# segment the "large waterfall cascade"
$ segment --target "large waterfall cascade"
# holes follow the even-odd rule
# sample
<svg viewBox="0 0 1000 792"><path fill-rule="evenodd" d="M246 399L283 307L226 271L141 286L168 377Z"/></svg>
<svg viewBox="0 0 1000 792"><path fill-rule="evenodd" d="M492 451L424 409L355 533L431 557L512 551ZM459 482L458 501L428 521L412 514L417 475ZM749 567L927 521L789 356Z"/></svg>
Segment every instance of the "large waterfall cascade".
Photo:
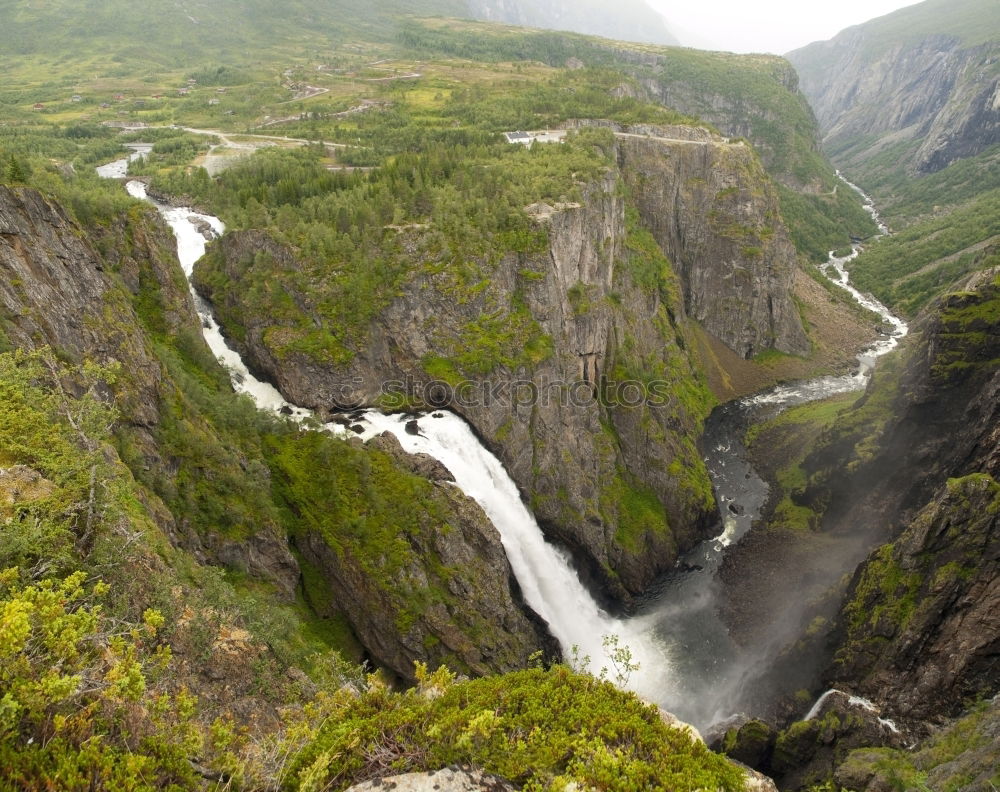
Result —
<svg viewBox="0 0 1000 792"><path fill-rule="evenodd" d="M548 624L567 657L590 658L589 669L595 672L614 667L604 641L613 635L640 667L629 676L628 686L644 697L706 726L728 715L724 701L728 688L722 681L734 659L728 655L721 622L713 610L713 576L727 547L749 529L755 512L764 504L760 481L741 457L733 439L720 439L706 458L716 486L723 526L723 533L689 553L684 564L698 573L665 583L664 592L637 616L617 619L602 610L582 584L567 555L547 541L501 462L479 442L468 425L452 412L440 411L419 417L416 435L406 429L413 416L386 415L371 409L351 421L360 424L364 441L387 431L393 434L408 453L425 453L439 460L454 475L458 487L482 507L496 528L526 601ZM823 271L862 305L879 313L893 330L860 356L857 373L782 386L732 404L743 410L758 404L788 406L864 387L876 357L890 351L907 331L906 325L875 300L851 287L845 265L860 253L857 244L850 255L839 259L831 255ZM208 305L192 290L207 344L230 373L236 391L249 395L261 409L278 411L302 421L313 414L286 401L273 386L254 377L238 353L228 345ZM217 236L226 230L218 218L151 200L143 183L130 180L125 187L131 195L154 204L176 236L179 262L190 280L195 262L206 252L205 227ZM127 171L127 158L100 168L101 175L120 179ZM887 231L866 195L866 205L883 233ZM329 423L326 430L342 435L346 430L340 424Z"/></svg>

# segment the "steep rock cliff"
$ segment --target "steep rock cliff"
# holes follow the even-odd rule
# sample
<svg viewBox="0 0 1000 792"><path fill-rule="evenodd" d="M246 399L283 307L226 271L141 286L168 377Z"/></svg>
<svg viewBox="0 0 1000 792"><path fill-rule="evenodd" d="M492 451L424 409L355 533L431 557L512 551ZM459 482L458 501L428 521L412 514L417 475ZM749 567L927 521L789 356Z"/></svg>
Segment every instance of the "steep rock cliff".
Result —
<svg viewBox="0 0 1000 792"><path fill-rule="evenodd" d="M120 362L122 371L110 395L123 416L120 428L131 440L137 472L155 470L163 475L177 474L177 461L164 454L158 440L164 404L177 387L167 373L132 303L144 297L154 300L165 331L193 330L191 336L201 343L194 303L176 260L172 235L156 221L154 211L136 204L119 223L85 231L57 204L33 190L0 187L0 308L8 344L22 348L51 347L60 355L78 361ZM281 528L273 523L260 526L248 543L209 530L200 533L161 505L152 507L162 528L175 544L185 547L203 560L213 560L248 571L274 582L290 597L296 585L299 570L287 548ZM110 251L102 256L95 244Z"/></svg>
<svg viewBox="0 0 1000 792"><path fill-rule="evenodd" d="M818 567L825 568L836 555L830 540L838 536L855 536L847 544L855 554L884 541L858 567L832 637L835 659L826 675L837 686L868 694L888 712L918 723L960 713L965 697L995 693L998 681L995 668L1000 628L995 616L997 592L997 477L1000 473L1000 271L995 269L970 276L958 290L937 301L917 322L906 349L881 363L866 394L831 425L802 464L807 482L792 500L821 514L827 555Z"/></svg>
<svg viewBox="0 0 1000 792"><path fill-rule="evenodd" d="M858 166L890 147L905 151L904 164L917 173L935 173L957 159L974 156L1000 141L1000 60L998 56L1000 33L995 4L987 0L963 0L959 3L930 0L844 31L829 41L812 44L787 55L801 75L801 88L811 102L823 131L826 147L840 163Z"/></svg>
<svg viewBox="0 0 1000 792"><path fill-rule="evenodd" d="M861 693L887 703L902 717L929 722L960 714L969 700L997 693L996 663L1000 652L1000 485L988 474L975 474L950 481L910 524L898 539L876 551L856 573L842 617L833 678L848 681Z"/></svg>
<svg viewBox="0 0 1000 792"><path fill-rule="evenodd" d="M390 490L415 496L398 504L421 529L406 557L410 600L435 592L433 605L401 627L393 620L405 607L369 580L368 571L388 554L385 547L364 555L348 541L350 530L342 521L331 530L350 551L337 555L317 530L302 529L279 506L298 516L308 511L308 495L275 489L289 476L277 450L265 457L254 431L231 432L226 425L240 411L227 378L204 344L190 291L174 254L175 241L150 207L135 203L117 220L85 230L57 204L33 190L0 188L0 336L5 346L27 348L49 345L62 357L121 363L120 375L104 395L114 399L122 415L115 428L118 452L133 472L139 500L159 530L195 561L232 569L274 586L277 601L291 603L302 583L300 565L289 549L287 533L294 528L304 559L329 578L307 589L318 616L346 617L372 658L405 678L412 674L414 660L451 661L475 674L523 667L532 651L553 648L545 631L520 600L497 534L476 504L449 485L434 486L411 472L413 460L401 451L374 461L382 476L372 476L370 453L324 436L314 440L329 453L338 453L370 485L360 511L374 512ZM269 427L270 444L295 449L308 434ZM221 391L214 398L191 384L193 373ZM335 480L328 491L348 485Z"/></svg>
<svg viewBox="0 0 1000 792"><path fill-rule="evenodd" d="M324 601L332 603L343 612L372 659L412 684L416 661L435 668L443 664L454 670L476 676L525 668L531 655L541 649L547 658L559 658L559 645L549 636L544 623L525 606L496 529L479 506L455 487L445 469L428 470L427 461L404 453L394 436L386 434L374 439L366 456L384 452L400 466L431 473L435 478L430 487L419 484L427 506L412 526L394 525L389 530L403 532L410 547L405 560L396 568L385 560L397 551L387 546L380 560L358 552L358 545L321 529L295 535L296 549L317 574L306 593L322 614ZM316 514L317 525L324 518Z"/></svg>
<svg viewBox="0 0 1000 792"><path fill-rule="evenodd" d="M51 345L78 361L89 355L101 361L120 359L133 375L120 406L129 418L142 425L156 422L156 395L161 377L159 368L145 343L141 330L122 291L115 289L103 260L63 209L34 190L0 187L0 265L5 276L0 283L0 309L3 313L5 331L10 344L30 348L40 345Z"/></svg>
<svg viewBox="0 0 1000 792"><path fill-rule="evenodd" d="M827 449L853 445L853 458L846 463L865 484L832 476L825 480L835 488L833 498L852 486L861 510L830 508L844 520L872 514L903 530L897 539L874 552L858 571L839 621L838 652L831 676L858 686L908 718L921 721L960 713L961 702L971 696L996 693L998 680L995 669L1000 631L996 615L1000 567L997 560L1000 459L1000 272L994 269L967 278L962 289L941 299L922 323L922 337L896 387L892 418L861 422L859 432L841 436Z"/></svg>
<svg viewBox="0 0 1000 792"><path fill-rule="evenodd" d="M742 142L730 143L708 134L696 136L684 128L653 130L655 136L626 133L619 136L619 161L643 222L674 264L682 280L686 314L746 359L770 348L793 354L806 354L810 349L791 293L798 259L781 221L777 198L753 150Z"/></svg>

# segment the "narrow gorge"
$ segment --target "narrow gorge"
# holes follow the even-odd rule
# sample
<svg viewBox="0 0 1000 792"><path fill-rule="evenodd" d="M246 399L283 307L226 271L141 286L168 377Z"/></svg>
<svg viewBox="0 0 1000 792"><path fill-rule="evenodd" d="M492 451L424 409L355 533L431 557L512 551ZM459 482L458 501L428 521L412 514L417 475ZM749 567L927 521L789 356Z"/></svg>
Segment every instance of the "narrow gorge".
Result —
<svg viewBox="0 0 1000 792"><path fill-rule="evenodd" d="M847 258L836 258L832 252L827 267L835 272L834 282L863 306L880 314L894 332L859 355L856 373L781 386L715 409L699 443L709 450L704 460L712 478L721 533L685 553L672 570L644 593L637 615L615 618L594 601L565 552L548 543L513 480L498 459L484 447L465 422L449 411L387 415L375 410L356 410L326 423L327 431L385 447L384 434L392 435L405 454L430 457L441 463L461 490L480 505L496 529L526 604L547 625L565 656L577 655L595 674L615 667L614 647L626 646L639 669L628 676L628 687L704 730L738 713L750 664L730 638L720 615L716 576L726 549L741 538L759 518L768 487L749 465L742 437L756 419L753 412L765 406L770 418L781 408L865 388L876 358L892 350L906 331L906 323L851 286L843 263L858 255L859 244ZM208 346L230 371L236 390L248 394L261 409L275 411L308 423L319 416L285 399L273 386L256 378L224 337L208 305L192 288ZM189 278L206 250L206 237L224 238L224 226L217 218L153 202L177 238L178 257ZM143 183L131 180L125 187L132 196L149 201ZM674 235L703 240L705 235L675 227ZM658 136L646 138L663 152L664 130L653 130ZM643 135L631 131L628 141L641 149ZM757 656L752 662L766 669L768 658ZM865 196L870 211L882 228L872 202ZM687 141L676 141L682 152L690 151ZM703 251L681 257L699 261ZM119 177L116 167L104 172ZM746 327L757 327L761 323L748 321ZM767 631L765 615L760 629Z"/></svg>

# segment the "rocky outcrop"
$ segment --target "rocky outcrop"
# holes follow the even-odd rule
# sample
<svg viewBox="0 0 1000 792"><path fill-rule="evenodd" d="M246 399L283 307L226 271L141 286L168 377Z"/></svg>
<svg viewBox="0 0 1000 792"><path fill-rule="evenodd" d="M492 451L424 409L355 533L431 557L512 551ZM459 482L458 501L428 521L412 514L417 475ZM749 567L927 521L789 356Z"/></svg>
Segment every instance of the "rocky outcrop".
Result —
<svg viewBox="0 0 1000 792"><path fill-rule="evenodd" d="M124 292L114 284L106 263L63 208L32 190L0 187L0 309L4 330L12 345L27 348L47 345L78 361L87 356L101 361L120 360L129 372L127 391L120 393L119 407L135 424L150 425L157 421L156 405L161 371L145 342L139 324Z"/></svg>
<svg viewBox="0 0 1000 792"><path fill-rule="evenodd" d="M575 551L582 567L618 599L640 591L709 531L717 515L704 465L695 445L710 399L688 359L685 337L688 310L745 356L770 348L804 352L805 340L789 293L794 259L764 175L748 146L727 144L706 131L642 129L618 135L617 167L586 188L583 202L525 208L548 243L536 252L507 252L485 264L478 287L470 292L447 267L416 262L410 278L355 345L350 363L339 366L275 344L287 332L280 311L247 311L240 283L251 280L262 256L277 265L272 269L295 306L307 316L316 314L295 280L302 267L293 254L257 231L229 232L196 270L196 279L251 367L275 382L291 401L323 410L375 404L402 407L421 402L460 412L505 464L548 533ZM519 360L499 363L486 375L465 369L473 348L487 350L509 338ZM640 212L637 223L626 223L627 200L617 183L625 177ZM645 223L679 264L680 287ZM419 251L422 229L410 227L408 246Z"/></svg>
<svg viewBox="0 0 1000 792"><path fill-rule="evenodd" d="M958 4L933 1L910 7L868 23L845 30L829 41L815 43L787 55L800 72L802 89L811 102L824 133L825 145L843 165L857 166L892 145L908 144L906 163L916 173L936 172L958 159L976 155L1000 141L1000 53L996 39L995 6L988 0L964 0ZM986 41L992 28L994 41Z"/></svg>
<svg viewBox="0 0 1000 792"><path fill-rule="evenodd" d="M914 779L919 778L924 787L931 790L962 789L971 792L991 792L996 786L996 773L1000 763L1000 698L973 707L971 713L960 719L947 723L922 743L907 750L862 749L853 751L834 773L835 786L861 792L877 792L912 785Z"/></svg>
<svg viewBox="0 0 1000 792"><path fill-rule="evenodd" d="M835 679L847 679L863 693L888 703L902 718L927 722L962 713L966 701L995 694L1000 683L996 669L1000 651L1000 485L989 475L975 474L951 481L892 544L881 547L856 573L841 619L841 632L835 637L838 649L832 674Z"/></svg>
<svg viewBox="0 0 1000 792"><path fill-rule="evenodd" d="M672 261L682 280L686 313L735 352L747 359L768 349L803 355L810 349L792 293L798 256L780 219L778 200L753 150L742 142L731 143L710 135L695 140L686 128L651 130L654 135L627 133L619 135L618 144L622 172L631 190L643 222Z"/></svg>
<svg viewBox="0 0 1000 792"><path fill-rule="evenodd" d="M352 786L346 792L384 792L389 789L398 792L515 792L515 787L505 780L477 769L447 768L438 771L434 771L384 777Z"/></svg>
<svg viewBox="0 0 1000 792"><path fill-rule="evenodd" d="M550 659L561 655L543 622L524 605L498 533L482 509L449 481L438 478L422 504L424 516L419 529L407 531L409 561L387 578L380 571L380 559L357 557L356 546L329 540L318 530L294 538L298 551L319 575L318 585L330 594L329 599L345 616L373 661L412 684L416 661L435 668L441 665L476 676L524 668L532 654L541 650ZM426 460L405 453L392 435L385 434L369 442L376 450L388 454L403 467L422 466ZM409 601L415 594L426 598L427 605L413 616ZM312 604L325 617L318 602Z"/></svg>
<svg viewBox="0 0 1000 792"><path fill-rule="evenodd" d="M469 14L474 17L490 21L541 28L575 32L622 40L666 44L678 44L677 39L668 29L662 16L642 0L626 0L612 7L597 0L466 0Z"/></svg>
<svg viewBox="0 0 1000 792"><path fill-rule="evenodd" d="M902 748L905 744L905 737L892 722L879 717L877 709L869 702L839 691L832 691L824 697L812 718L793 723L775 737L767 766L783 790L808 789L826 782L852 751L859 748Z"/></svg>
<svg viewBox="0 0 1000 792"><path fill-rule="evenodd" d="M17 465L7 468L0 468L0 518L9 519L15 514L17 509L25 505L50 496L56 491L56 486L37 471L22 465Z"/></svg>

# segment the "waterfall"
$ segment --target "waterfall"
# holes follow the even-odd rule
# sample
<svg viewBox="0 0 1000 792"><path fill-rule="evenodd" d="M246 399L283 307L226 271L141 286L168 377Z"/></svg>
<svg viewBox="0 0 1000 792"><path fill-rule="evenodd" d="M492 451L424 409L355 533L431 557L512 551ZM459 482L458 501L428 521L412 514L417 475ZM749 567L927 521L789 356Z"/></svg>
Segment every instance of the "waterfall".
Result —
<svg viewBox="0 0 1000 792"><path fill-rule="evenodd" d="M309 415L309 411L296 407L285 400L273 386L254 377L247 367L239 354L228 345L209 306L194 290L191 281L194 264L205 254L207 239L199 229L200 224L207 223L217 237L225 232L224 224L216 217L195 212L191 209L171 207L153 201L148 197L145 184L133 180L126 183L126 190L133 197L150 202L155 206L175 235L179 262L189 282L189 286L202 326L203 335L211 351L230 373L234 388L239 392L249 395L260 409L290 413L301 419Z"/></svg>
<svg viewBox="0 0 1000 792"><path fill-rule="evenodd" d="M457 486L480 505L499 533L508 558L526 602L545 621L568 659L598 675L605 669L613 681L619 674L604 642L611 635L631 653L630 663L640 666L630 673L623 669L627 687L656 702L663 699L671 684L671 663L665 646L656 638L646 619L616 619L601 609L579 579L567 554L546 541L535 519L521 499L519 491L500 461L480 443L466 423L455 414L440 411L419 420L420 434L414 435L405 429L412 416L386 415L370 409L351 421L364 427L363 440L388 432L394 434L408 453L425 453L439 460L455 476ZM310 411L290 405L273 386L254 377L237 351L229 347L207 303L191 288L207 344L230 373L236 390L251 396L260 409L284 412L300 420L313 416ZM131 180L125 186L131 196L153 203L176 236L179 262L190 281L195 262L205 254L207 239L198 228L206 222L216 236L223 234L225 225L217 218L185 208L169 207L149 199L143 183ZM326 430L341 435L346 431L340 424L327 423Z"/></svg>
<svg viewBox="0 0 1000 792"><path fill-rule="evenodd" d="M496 528L527 604L545 620L567 658L599 674L605 667L613 680L617 674L605 645L605 637L614 635L640 668L629 675L627 688L704 726L722 720L747 678L746 660L729 642L728 631L718 614L714 591L714 576L726 547L749 528L768 490L741 456L746 450L730 438L713 450L710 465L723 512L725 532L688 553L682 573L673 577L640 615L620 620L603 611L582 584L566 553L547 542L507 471L459 416L443 411L419 417L414 435L413 416L387 415L371 410L351 418L352 427L360 424L365 441L388 430L408 453L425 453L439 460L454 475L457 487L479 504ZM762 404L788 406L864 388L876 357L889 352L907 332L907 325L871 296L862 294L850 284L845 264L860 254L860 245L855 245L850 255L838 259L832 252L823 270L834 283L848 291L860 304L880 314L892 330L859 356L857 373L842 377L826 377L779 387L729 405L741 411ZM229 371L236 391L249 395L260 408L289 414L299 421L312 417L312 412L288 403L273 386L254 377L238 353L229 347L208 304L191 289L207 344ZM152 202L176 235L178 257L189 280L195 263L206 251L206 237L199 228L210 228L212 234L221 235L225 228L219 219L184 208L169 207L149 199L144 184L131 180L125 187L132 196ZM883 234L888 232L866 195L866 206ZM126 172L126 159L118 169L106 165L102 170L114 178ZM349 430L331 422L326 430L342 436Z"/></svg>
<svg viewBox="0 0 1000 792"><path fill-rule="evenodd" d="M898 735L899 729L893 720L880 717L880 710L874 703L863 697L852 695L837 689L830 689L823 693L816 701L802 720L806 722L817 717L828 699L834 696L839 696L847 699L847 705L860 708L876 716L877 722L884 728Z"/></svg>
<svg viewBox="0 0 1000 792"><path fill-rule="evenodd" d="M654 701L661 700L671 687L671 663L665 646L657 639L644 619L616 619L602 610L581 582L567 554L546 541L534 517L522 500L515 484L499 460L481 444L467 424L455 414L440 411L418 419L419 434L413 435L405 428L413 416L388 415L369 410L363 415L366 439L388 431L397 437L406 452L429 454L441 462L455 477L457 486L480 505L498 531L507 556L526 601L546 622L568 658L576 651L580 658L590 657L589 670L597 674L605 667L612 679L616 673L603 644L605 636L616 636L630 651L639 668L630 678L627 686Z"/></svg>

